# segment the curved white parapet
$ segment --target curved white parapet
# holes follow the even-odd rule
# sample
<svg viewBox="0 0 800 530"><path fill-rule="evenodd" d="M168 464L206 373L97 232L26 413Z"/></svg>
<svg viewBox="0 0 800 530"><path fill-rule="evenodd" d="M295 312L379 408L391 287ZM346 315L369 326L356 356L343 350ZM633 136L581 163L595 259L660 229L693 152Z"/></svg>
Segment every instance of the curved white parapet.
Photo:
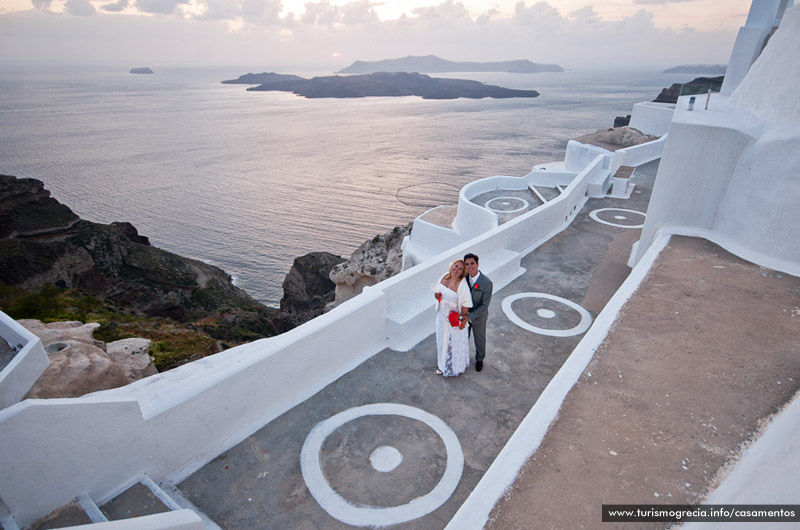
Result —
<svg viewBox="0 0 800 530"><path fill-rule="evenodd" d="M14 357L0 372L0 409L8 407L22 400L27 393L50 364L49 359L40 339L0 310L0 336L17 352Z"/></svg>

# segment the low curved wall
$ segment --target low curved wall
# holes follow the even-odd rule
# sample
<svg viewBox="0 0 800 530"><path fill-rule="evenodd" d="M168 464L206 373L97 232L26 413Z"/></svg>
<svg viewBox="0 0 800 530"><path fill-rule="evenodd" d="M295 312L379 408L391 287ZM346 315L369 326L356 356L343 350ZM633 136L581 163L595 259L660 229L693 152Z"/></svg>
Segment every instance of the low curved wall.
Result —
<svg viewBox="0 0 800 530"><path fill-rule="evenodd" d="M0 409L5 408L19 402L27 393L50 364L49 358L39 338L2 312L0 310L0 336L13 348L18 351L13 358L0 372Z"/></svg>
<svg viewBox="0 0 800 530"><path fill-rule="evenodd" d="M391 309L432 288L452 259L470 251L486 257L499 251L526 254L565 228L587 200L590 181L604 171L605 157L598 156L556 199L441 253L421 264L369 288L335 309L285 334L243 345L119 388L72 399L27 400L0 411L0 469L4 469L0 497L21 527L27 525L83 492L100 499L125 484L131 477L144 473L156 481L179 482L222 452L236 444L279 415L303 401L383 349L396 346L388 340L388 315Z"/></svg>

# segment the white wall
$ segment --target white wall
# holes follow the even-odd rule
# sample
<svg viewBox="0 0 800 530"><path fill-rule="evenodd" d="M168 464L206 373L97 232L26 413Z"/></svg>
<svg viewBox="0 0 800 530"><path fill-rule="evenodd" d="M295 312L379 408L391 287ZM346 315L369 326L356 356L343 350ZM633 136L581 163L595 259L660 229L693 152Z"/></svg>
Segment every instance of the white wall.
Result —
<svg viewBox="0 0 800 530"><path fill-rule="evenodd" d="M727 95L731 94L745 77L754 61L758 58L764 46L765 41L772 31L773 25L777 25L787 5L791 5L791 1L785 0L753 0L750 8L745 26L740 27L726 71L725 77L720 94Z"/></svg>
<svg viewBox="0 0 800 530"><path fill-rule="evenodd" d="M20 401L27 393L50 364L49 358L39 338L2 312L0 312L0 336L13 348L18 351L13 358L0 372L0 409L7 407Z"/></svg>
<svg viewBox="0 0 800 530"><path fill-rule="evenodd" d="M685 97L679 101L656 179L645 225L637 252L641 256L659 232L692 233L703 231L703 235L739 256L762 265L794 274L800 271L800 239L794 235L799 223L800 186L797 175L800 164L800 104L794 94L800 80L800 6L786 11L782 24L737 90L729 97L713 94L709 110L687 111Z"/></svg>
<svg viewBox="0 0 800 530"><path fill-rule="evenodd" d="M644 102L634 104L629 126L647 134L660 137L667 133L673 115L675 110L675 104L666 103Z"/></svg>

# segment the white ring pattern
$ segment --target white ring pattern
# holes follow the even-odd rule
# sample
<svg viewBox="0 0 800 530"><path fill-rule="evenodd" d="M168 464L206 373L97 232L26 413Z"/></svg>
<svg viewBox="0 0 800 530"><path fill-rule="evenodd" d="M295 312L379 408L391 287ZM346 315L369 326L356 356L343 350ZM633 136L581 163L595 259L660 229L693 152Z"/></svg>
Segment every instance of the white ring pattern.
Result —
<svg viewBox="0 0 800 530"><path fill-rule="evenodd" d="M616 208L601 208L593 211L589 214L591 218L600 223L615 227L631 229L636 228L642 228L645 224L633 225L629 225L614 223L601 219L598 214L604 212L623 212L632 213L646 218L646 214L635 210ZM618 220L621 216L615 216ZM621 218L627 219L626 215Z"/></svg>
<svg viewBox="0 0 800 530"><path fill-rule="evenodd" d="M578 335L585 332L591 326L592 320L591 314L585 309L572 301L552 295L544 293L520 293L505 298L502 303L502 309L510 320L517 325L522 328L535 333L543 335L559 337L565 337ZM540 298L555 301L565 305L577 311L581 316L581 320L575 327L565 330L541 328L530 324L526 322L513 311L512 306L513 302L523 298Z"/></svg>
<svg viewBox="0 0 800 530"><path fill-rule="evenodd" d="M524 199L516 197L496 197L488 200L484 205L484 207L496 213L506 214L519 212L524 210L529 207L529 202ZM516 209L512 210L501 210L490 207L490 203L498 200L511 201L518 201L522 203L522 206Z"/></svg>
<svg viewBox="0 0 800 530"><path fill-rule="evenodd" d="M388 403L377 403L348 409L325 420L314 427L306 439L301 452L301 468L302 474L311 494L328 514L340 521L355 526L370 526L375 527L395 525L421 517L431 512L448 500L458 485L463 471L464 457L459 440L450 427L439 418L418 408L400 404ZM444 443L447 459L445 470L438 484L427 494L416 498L407 504L391 507L378 507L352 504L335 492L325 478L321 468L320 453L323 443L332 432L346 423L364 416L381 416L392 415L401 416L421 421L437 433Z"/></svg>

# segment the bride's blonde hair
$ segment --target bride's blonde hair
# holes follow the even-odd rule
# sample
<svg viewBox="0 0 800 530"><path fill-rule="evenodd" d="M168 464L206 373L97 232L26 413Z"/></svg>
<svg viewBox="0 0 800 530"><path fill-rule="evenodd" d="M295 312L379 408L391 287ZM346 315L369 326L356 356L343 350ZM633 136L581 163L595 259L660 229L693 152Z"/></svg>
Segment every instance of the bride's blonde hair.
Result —
<svg viewBox="0 0 800 530"><path fill-rule="evenodd" d="M462 265L462 271L461 275L458 279L463 279L466 272L466 268L463 259L456 259L449 265L448 272L443 276L442 280L451 280L451 273L452 269L455 264L460 262Z"/></svg>

